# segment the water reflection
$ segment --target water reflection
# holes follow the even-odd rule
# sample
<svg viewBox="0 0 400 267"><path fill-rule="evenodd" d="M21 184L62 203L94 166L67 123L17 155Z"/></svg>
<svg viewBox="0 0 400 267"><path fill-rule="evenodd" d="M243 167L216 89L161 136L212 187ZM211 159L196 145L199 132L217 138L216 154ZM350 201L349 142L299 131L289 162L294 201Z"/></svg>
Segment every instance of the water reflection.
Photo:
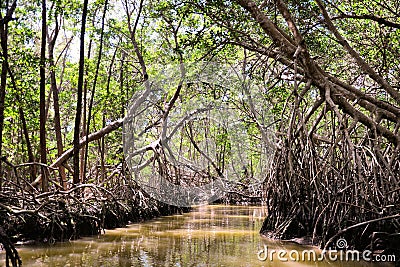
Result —
<svg viewBox="0 0 400 267"><path fill-rule="evenodd" d="M167 216L139 224L133 224L125 228L107 230L105 234L97 237L92 237L45 247L34 247L30 246L20 247L19 251L25 266L141 266L145 267L162 266L217 266L241 267L254 266L352 266L376 266L371 264L353 262L299 262L259 261L256 254L266 244L270 248L291 250L296 249L300 251L304 248L291 244L271 241L260 237L258 232L261 227L266 211L261 207L251 207L214 205L195 208L192 212L183 215ZM1 260L0 267L4 262L4 253L0 255Z"/></svg>

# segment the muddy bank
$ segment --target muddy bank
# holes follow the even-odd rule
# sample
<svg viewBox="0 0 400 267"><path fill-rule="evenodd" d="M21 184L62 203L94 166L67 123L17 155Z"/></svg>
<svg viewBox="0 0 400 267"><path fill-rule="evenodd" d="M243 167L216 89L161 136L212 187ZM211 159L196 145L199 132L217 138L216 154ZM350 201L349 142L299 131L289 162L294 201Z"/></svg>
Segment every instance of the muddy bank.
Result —
<svg viewBox="0 0 400 267"><path fill-rule="evenodd" d="M187 212L190 208L181 208L161 203L153 199L135 185L125 185L113 188L100 187L90 184L78 186L68 191L58 191L48 192L37 195L28 192L0 191L0 222L2 234L1 241L5 248L9 248L13 253L8 259L12 260L18 256L13 249L13 244L23 244L46 243L51 244L57 242L75 239L85 236L100 234L102 230L125 226L130 223L144 221L159 216ZM14 260L13 267L18 262Z"/></svg>
<svg viewBox="0 0 400 267"><path fill-rule="evenodd" d="M52 244L59 242L76 239L81 237L101 234L102 230L123 227L128 224L148 220L155 217L187 212L191 209L168 205L155 200L149 196L135 184L118 186L111 188L89 184L83 184L66 191L57 190L39 194L28 191L16 191L4 189L0 194L0 222L3 240L0 240L9 251L10 259L14 262L14 266L18 266L18 255L13 246L28 244ZM215 203L250 205L261 204L261 197L252 197L248 195L232 192L227 194Z"/></svg>
<svg viewBox="0 0 400 267"><path fill-rule="evenodd" d="M258 205L259 206L263 205L263 198L260 196L255 196L243 194L239 192L229 192L219 199L213 202L213 204L219 204L234 205L238 205L242 206L243 205L248 206L246 205L254 206Z"/></svg>

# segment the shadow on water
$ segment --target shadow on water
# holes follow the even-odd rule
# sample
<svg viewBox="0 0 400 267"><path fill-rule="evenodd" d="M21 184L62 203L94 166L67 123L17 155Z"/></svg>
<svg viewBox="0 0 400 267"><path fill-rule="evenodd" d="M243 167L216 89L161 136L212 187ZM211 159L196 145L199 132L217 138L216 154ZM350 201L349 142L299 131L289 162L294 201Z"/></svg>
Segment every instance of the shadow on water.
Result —
<svg viewBox="0 0 400 267"><path fill-rule="evenodd" d="M271 249L296 250L300 252L307 248L295 245L267 239L260 237L259 230L265 217L265 210L261 207L211 205L194 208L192 212L181 215L166 216L142 223L129 225L128 227L111 230L106 230L105 234L97 237L89 237L69 242L59 243L52 246L27 246L19 247L19 252L22 258L24 266L146 266L227 266L231 267L236 266L334 266L368 266L372 267L379 266L364 262L340 262L296 261L281 262L277 259L260 261L256 253L266 245ZM0 256L0 264L4 263L4 252Z"/></svg>

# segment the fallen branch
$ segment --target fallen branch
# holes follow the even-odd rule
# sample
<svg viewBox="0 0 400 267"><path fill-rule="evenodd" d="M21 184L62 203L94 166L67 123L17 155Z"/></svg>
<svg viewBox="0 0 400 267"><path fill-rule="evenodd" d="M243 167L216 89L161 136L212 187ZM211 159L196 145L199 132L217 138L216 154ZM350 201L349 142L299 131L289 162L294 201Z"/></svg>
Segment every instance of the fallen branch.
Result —
<svg viewBox="0 0 400 267"><path fill-rule="evenodd" d="M123 123L124 119L120 119L111 123L98 131L91 134L86 138L86 137L81 139L79 143L79 149L81 149L87 142L91 142L97 140L110 133L121 127ZM67 160L71 157L73 156L73 148L71 148L66 151L49 166L49 168L56 168L60 166ZM32 187L37 185L41 182L42 178L41 174L39 177L35 179L36 180L31 183Z"/></svg>

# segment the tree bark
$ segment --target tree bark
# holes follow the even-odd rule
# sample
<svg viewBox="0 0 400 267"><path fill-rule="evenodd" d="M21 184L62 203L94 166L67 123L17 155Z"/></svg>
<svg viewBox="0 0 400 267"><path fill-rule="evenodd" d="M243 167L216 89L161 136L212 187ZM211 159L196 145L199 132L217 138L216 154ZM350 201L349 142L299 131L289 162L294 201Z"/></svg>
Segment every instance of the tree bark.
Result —
<svg viewBox="0 0 400 267"><path fill-rule="evenodd" d="M97 61L96 66L95 74L93 84L89 105L87 121L86 132L86 137L89 135L93 104L96 87L100 66L102 56L103 48L104 31L105 19L106 14L107 10L108 0L106 0L104 4L104 8L102 18L102 23L100 37L100 42ZM84 172L85 174L87 169L88 149L88 143L86 143L84 153Z"/></svg>
<svg viewBox="0 0 400 267"><path fill-rule="evenodd" d="M46 46L47 18L46 20L47 15L46 8L46 0L42 0L42 24L41 45L40 68L40 149L41 163L47 164L46 136L46 97L45 90L46 80L45 74ZM42 167L42 174L43 178L42 185L42 189L44 192L48 191L48 180L47 169Z"/></svg>
<svg viewBox="0 0 400 267"><path fill-rule="evenodd" d="M101 138L100 152L101 154L101 178L103 182L105 178L105 163L106 151L105 140L105 136ZM106 96L108 100L109 94L110 85L112 74L112 69L115 61L116 55L118 49L117 47L114 51L113 55L108 71L107 83L106 88ZM106 111L103 111L102 118L102 128L106 128Z"/></svg>
<svg viewBox="0 0 400 267"><path fill-rule="evenodd" d="M55 26L52 37L49 39L48 43L50 72L50 76L51 90L53 93L54 120L54 125L56 138L57 148L57 152L58 158L63 153L64 147L63 149L62 132L61 121L60 117L59 94L57 84L55 69L54 55L54 51L55 45L59 32L58 14L55 14ZM64 166L59 166L60 183L64 190L67 190L66 175Z"/></svg>
<svg viewBox="0 0 400 267"><path fill-rule="evenodd" d="M80 144L79 140L80 138L80 128L82 112L82 99L84 68L85 56L84 51L85 44L84 41L85 37L86 23L88 4L88 0L84 0L82 18L81 26L80 47L79 70L78 78L77 99L76 113L75 122L74 132L73 151L74 158L73 159L73 171L74 169L73 177L73 181L74 185L81 183L80 182L80 160L79 156Z"/></svg>
<svg viewBox="0 0 400 267"><path fill-rule="evenodd" d="M3 134L4 118L5 100L7 80L8 62L8 22L13 20L12 16L16 8L16 0L14 0L10 7L6 6L6 13L4 18L0 12L0 43L2 51L1 55L2 59L2 66L0 78L0 157L2 157L2 147L3 143L2 138ZM0 160L0 177L3 177L2 172L2 165ZM0 179L0 192L2 188L2 179Z"/></svg>

